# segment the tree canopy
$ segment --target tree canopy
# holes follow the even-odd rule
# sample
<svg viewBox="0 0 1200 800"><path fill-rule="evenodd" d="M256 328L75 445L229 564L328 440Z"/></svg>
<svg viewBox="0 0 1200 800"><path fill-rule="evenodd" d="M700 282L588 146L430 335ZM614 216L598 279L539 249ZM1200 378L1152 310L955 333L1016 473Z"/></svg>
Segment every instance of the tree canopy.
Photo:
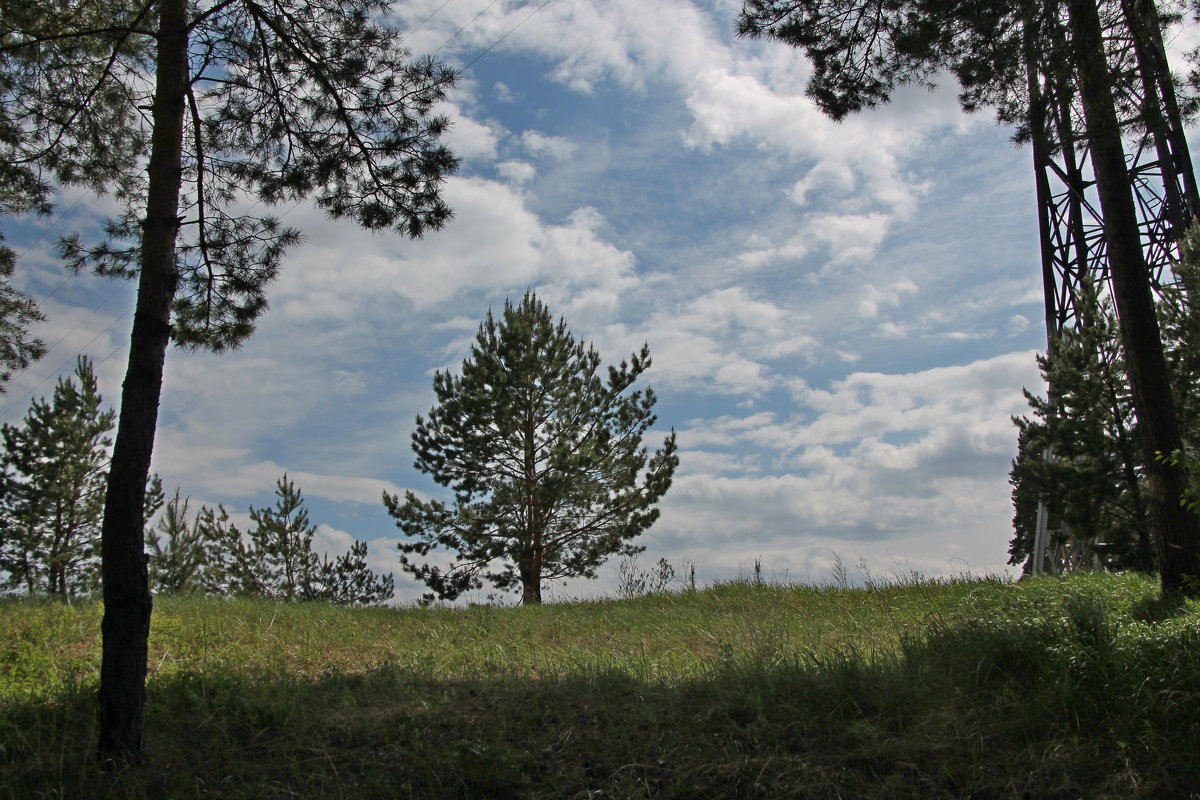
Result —
<svg viewBox="0 0 1200 800"><path fill-rule="evenodd" d="M454 492L454 504L422 499L410 491L402 498L384 493L384 504L410 541L399 544L403 568L431 588L425 600L452 599L487 582L503 591L518 590L523 603L541 603L543 583L569 577L595 577L597 567L612 554L630 555L642 550L631 543L659 517L656 504L669 488L678 460L674 430L652 456L642 445L643 436L656 423L654 392L630 389L651 363L648 346L603 374L597 350L575 339L562 318L555 324L546 305L531 291L517 305L508 300L499 321L489 311L459 372L437 371L433 383L438 402L426 418L418 417L412 439L417 468ZM451 566L443 566L429 556L437 548L454 554Z"/></svg>

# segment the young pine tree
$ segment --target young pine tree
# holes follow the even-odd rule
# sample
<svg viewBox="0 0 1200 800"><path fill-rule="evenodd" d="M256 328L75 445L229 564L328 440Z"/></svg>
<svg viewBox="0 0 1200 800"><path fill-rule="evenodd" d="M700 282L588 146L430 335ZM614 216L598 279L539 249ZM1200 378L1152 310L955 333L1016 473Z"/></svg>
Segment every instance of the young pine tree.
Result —
<svg viewBox="0 0 1200 800"><path fill-rule="evenodd" d="M203 551L203 568L200 582L208 593L272 598L287 602L323 601L341 604L376 605L393 596L394 577L377 575L366 565L367 543L357 540L348 552L332 559L313 553L312 544L317 528L311 524L301 490L285 475L277 482L275 506L263 509L249 508L253 527L244 532L231 522L227 511L221 506L215 511L206 507L200 509L192 527Z"/></svg>
<svg viewBox="0 0 1200 800"><path fill-rule="evenodd" d="M178 487L172 499L166 503L165 512L155 528L148 528L146 535L149 574L151 590L157 594L172 594L203 592L203 580L206 563L204 529L194 521L188 521L189 498L181 498Z"/></svg>
<svg viewBox="0 0 1200 800"><path fill-rule="evenodd" d="M456 493L454 503L384 494L385 507L410 541L399 544L403 568L431 588L424 600L453 599L487 581L500 590L518 590L524 604L541 603L543 582L568 577L591 577L609 555L633 555L642 549L630 543L659 517L656 504L669 488L678 461L674 430L666 437L663 448L649 457L641 438L655 422L653 391L628 391L651 363L648 346L602 376L599 353L574 338L562 319L555 324L546 305L530 291L517 306L508 301L498 323L489 312L458 375L437 371L433 387L439 401L426 419L418 417L412 438L417 467ZM425 557L437 547L455 554L451 567L413 562L409 556Z"/></svg>
<svg viewBox="0 0 1200 800"><path fill-rule="evenodd" d="M1010 548L1010 563L1017 563L1032 553L1037 495L1050 499L1051 529L1061 530L1059 545L1069 540L1075 549L1082 548L1111 568L1151 571L1156 567L1143 483L1144 468L1125 364L1110 304L1097 298L1095 290L1085 286L1078 301L1082 323L1077 331L1063 332L1050 355L1038 358L1042 374L1054 393L1054 403L1026 392L1033 416L1013 418L1019 430L1019 455L1010 474L1018 516L1014 520L1016 533Z"/></svg>
<svg viewBox="0 0 1200 800"><path fill-rule="evenodd" d="M0 465L0 524L4 533L0 545L0 566L5 571L5 586L29 593L65 597L95 589L98 571L100 526L114 414L104 409L90 359L79 357L74 377L60 378L51 399L34 400L20 426L5 425L0 429L4 450Z"/></svg>

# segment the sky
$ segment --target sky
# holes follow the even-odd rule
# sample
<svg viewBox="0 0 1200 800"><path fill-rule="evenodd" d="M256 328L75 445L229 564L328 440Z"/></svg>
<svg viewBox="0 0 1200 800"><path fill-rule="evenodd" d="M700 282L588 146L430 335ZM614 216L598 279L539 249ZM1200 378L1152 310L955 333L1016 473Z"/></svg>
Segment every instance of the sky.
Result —
<svg viewBox="0 0 1200 800"><path fill-rule="evenodd" d="M833 123L803 95L809 65L800 53L780 44L739 40L733 34L738 0L409 0L394 9L411 49L465 69L445 108L455 124L447 139L464 164L444 188L455 219L421 241L360 231L303 204L278 210L306 239L286 257L257 334L238 351L218 356L172 350L168 356L153 469L196 506L224 504L237 518L273 502L274 483L285 472L303 489L321 551L343 553L356 538L369 541L371 566L395 574L399 602L419 597L422 589L399 570L396 528L380 502L381 492L415 491L449 500L447 492L414 468L410 440L415 418L433 406L433 371L458 368L485 313L532 289L610 364L649 344L654 364L639 383L656 390L658 422L646 444L657 448L670 427L678 431L680 466L656 524L640 537L643 570L660 558L706 582L748 574L757 560L769 579L829 583L837 560L861 579L860 562L875 576L1005 574L1012 513L1007 476L1015 450L1014 414L1027 413L1022 388L1043 392L1034 357L1045 345L1031 154L988 116L961 113L952 86L904 89L886 106ZM0 395L0 420L14 422L86 353L93 357L107 403L118 401L130 326L133 286L88 276L67 277L51 250L58 234L96 231L112 201L67 192L53 218L5 221L5 234L20 256L15 284L40 302L49 320L37 331L52 349ZM614 563L598 579L545 587L548 597L563 600L613 592Z"/></svg>

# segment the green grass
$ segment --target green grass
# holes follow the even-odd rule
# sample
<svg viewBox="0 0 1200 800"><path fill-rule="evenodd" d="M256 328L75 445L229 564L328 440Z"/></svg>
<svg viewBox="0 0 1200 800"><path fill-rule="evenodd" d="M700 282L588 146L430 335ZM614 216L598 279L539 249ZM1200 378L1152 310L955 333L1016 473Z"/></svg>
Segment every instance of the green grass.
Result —
<svg viewBox="0 0 1200 800"><path fill-rule="evenodd" d="M1154 583L1139 577L1089 576L1008 584L996 581L921 582L859 590L740 584L628 600L517 608L365 610L196 598L157 599L152 630L147 725L150 766L113 776L97 773L88 761L94 738L100 608L90 603L0 602L0 798L744 798L1101 798L1200 797L1200 604L1156 602Z"/></svg>

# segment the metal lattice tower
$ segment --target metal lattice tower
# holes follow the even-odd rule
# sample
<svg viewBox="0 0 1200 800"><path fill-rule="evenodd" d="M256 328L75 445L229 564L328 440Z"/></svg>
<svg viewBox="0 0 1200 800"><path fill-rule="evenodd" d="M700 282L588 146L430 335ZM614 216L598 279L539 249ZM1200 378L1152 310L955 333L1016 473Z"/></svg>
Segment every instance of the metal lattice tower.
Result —
<svg viewBox="0 0 1200 800"><path fill-rule="evenodd" d="M1070 48L1069 25L1059 12L1051 12L1050 18L1037 21L1037 47L1031 34L1026 48L1031 134L1037 193L1048 349L1052 352L1065 333L1078 328L1085 283L1105 292L1109 277L1101 210L1091 169L1089 147L1070 59L1062 57ZM1158 12L1154 0L1097 0L1104 29L1105 50L1114 79L1116 104L1120 114L1131 190L1136 202L1144 251L1154 285L1161 286L1174 280L1170 265L1178 256L1179 238L1200 209L1200 202L1162 36ZM1054 568L1062 567L1061 558L1050 555L1050 520L1055 498L1043 497L1039 502L1031 567L1034 574L1044 571L1049 560Z"/></svg>

